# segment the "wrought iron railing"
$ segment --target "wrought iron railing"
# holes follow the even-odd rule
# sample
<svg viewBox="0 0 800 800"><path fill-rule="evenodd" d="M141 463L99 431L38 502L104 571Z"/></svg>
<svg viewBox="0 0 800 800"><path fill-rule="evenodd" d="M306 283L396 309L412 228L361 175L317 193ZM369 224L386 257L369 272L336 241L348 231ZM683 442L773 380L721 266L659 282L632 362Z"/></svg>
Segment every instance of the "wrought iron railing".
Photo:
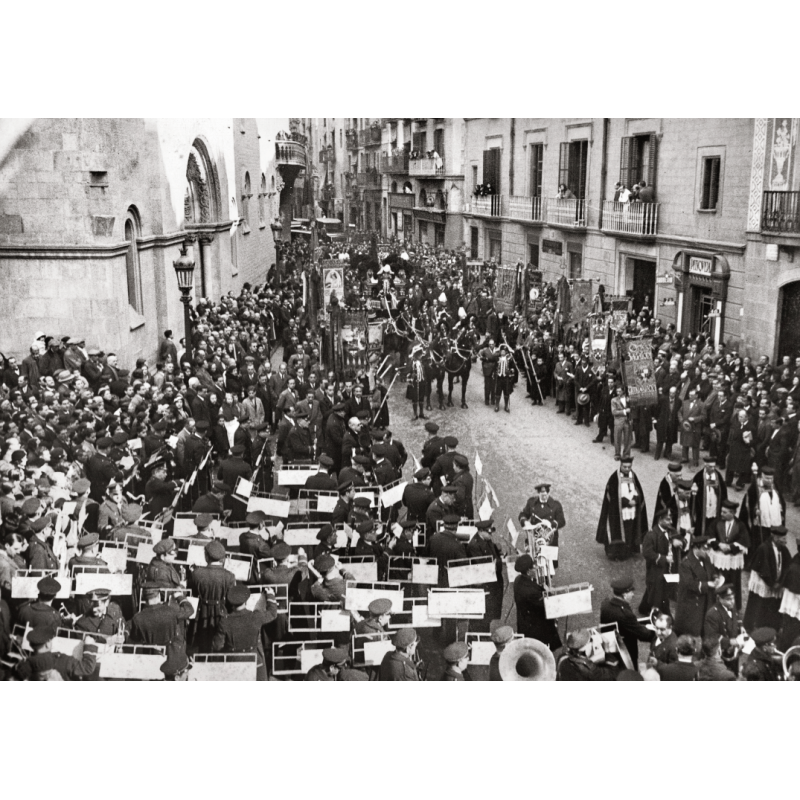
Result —
<svg viewBox="0 0 800 800"><path fill-rule="evenodd" d="M507 216L511 218L539 222L544 222L543 216L545 207L544 198L538 197L510 196L508 200Z"/></svg>
<svg viewBox="0 0 800 800"><path fill-rule="evenodd" d="M623 202L603 201L602 231L645 236L654 236L658 230L658 219L659 203Z"/></svg>
<svg viewBox="0 0 800 800"><path fill-rule="evenodd" d="M762 214L762 231L786 233L800 233L800 192L790 191L765 191L763 195Z"/></svg>
<svg viewBox="0 0 800 800"><path fill-rule="evenodd" d="M445 169L444 158L425 158L413 159L409 161L409 176L440 176L445 174Z"/></svg>
<svg viewBox="0 0 800 800"><path fill-rule="evenodd" d="M553 224L577 227L587 227L586 213L587 207L585 199L565 198L552 198L547 200L547 209L546 214L547 222Z"/></svg>

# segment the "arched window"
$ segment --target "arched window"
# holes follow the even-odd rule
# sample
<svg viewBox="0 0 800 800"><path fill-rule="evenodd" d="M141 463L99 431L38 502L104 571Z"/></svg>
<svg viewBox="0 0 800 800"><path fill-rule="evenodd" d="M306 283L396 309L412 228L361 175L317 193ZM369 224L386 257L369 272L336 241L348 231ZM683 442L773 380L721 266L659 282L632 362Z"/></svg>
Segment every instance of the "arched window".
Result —
<svg viewBox="0 0 800 800"><path fill-rule="evenodd" d="M419 207L423 208L427 206L427 194L424 188L420 190L419 199Z"/></svg>
<svg viewBox="0 0 800 800"><path fill-rule="evenodd" d="M197 223L213 221L217 220L220 206L217 175L205 145L201 140L197 138L191 147L187 161L184 214L186 222Z"/></svg>
<svg viewBox="0 0 800 800"><path fill-rule="evenodd" d="M264 228L266 225L266 213L265 206L267 190L266 178L263 172L261 176L260 191L258 197L259 223L259 227Z"/></svg>
<svg viewBox="0 0 800 800"><path fill-rule="evenodd" d="M397 182L395 181L393 181L391 185L391 192L393 193L397 193Z"/></svg>
<svg viewBox="0 0 800 800"><path fill-rule="evenodd" d="M249 172L245 172L242 199L242 208L243 218L242 229L244 234L249 233L250 229L249 205L249 201L252 196Z"/></svg>
<svg viewBox="0 0 800 800"><path fill-rule="evenodd" d="M413 187L411 183L412 182L406 181L403 186L403 193L406 194L413 194Z"/></svg>
<svg viewBox="0 0 800 800"><path fill-rule="evenodd" d="M143 313L141 269L137 240L140 236L140 228L138 216L135 208L131 207L127 212L124 227L124 235L128 246L126 252L126 264L128 299L129 304L139 314Z"/></svg>

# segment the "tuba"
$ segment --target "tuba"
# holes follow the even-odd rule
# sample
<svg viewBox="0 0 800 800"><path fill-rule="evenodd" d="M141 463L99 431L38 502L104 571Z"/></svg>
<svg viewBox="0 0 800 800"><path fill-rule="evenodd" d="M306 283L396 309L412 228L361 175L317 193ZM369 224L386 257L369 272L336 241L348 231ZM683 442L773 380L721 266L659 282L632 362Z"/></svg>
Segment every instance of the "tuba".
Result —
<svg viewBox="0 0 800 800"><path fill-rule="evenodd" d="M501 653L498 666L502 681L556 681L556 663L553 654L547 646L536 639L526 638L515 640L508 644Z"/></svg>
<svg viewBox="0 0 800 800"><path fill-rule="evenodd" d="M783 681L796 681L800 675L800 645L796 645L789 648L782 656Z"/></svg>

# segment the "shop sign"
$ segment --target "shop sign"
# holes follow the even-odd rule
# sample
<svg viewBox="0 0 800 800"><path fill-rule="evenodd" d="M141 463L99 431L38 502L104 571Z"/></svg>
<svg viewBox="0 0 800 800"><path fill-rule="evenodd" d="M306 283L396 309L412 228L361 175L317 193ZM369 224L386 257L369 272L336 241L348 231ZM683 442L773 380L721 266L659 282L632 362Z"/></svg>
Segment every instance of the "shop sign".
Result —
<svg viewBox="0 0 800 800"><path fill-rule="evenodd" d="M710 259L694 257L690 257L689 264L689 273L703 276L710 277L712 273L712 260Z"/></svg>

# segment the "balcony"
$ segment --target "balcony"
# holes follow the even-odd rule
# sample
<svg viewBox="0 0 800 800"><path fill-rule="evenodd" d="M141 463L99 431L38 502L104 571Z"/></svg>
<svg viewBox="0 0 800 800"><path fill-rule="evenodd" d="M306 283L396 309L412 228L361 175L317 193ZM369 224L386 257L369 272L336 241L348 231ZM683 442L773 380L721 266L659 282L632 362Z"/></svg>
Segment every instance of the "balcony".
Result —
<svg viewBox="0 0 800 800"><path fill-rule="evenodd" d="M765 191L763 195L762 214L762 232L777 233L800 234L800 192L778 191Z"/></svg>
<svg viewBox="0 0 800 800"><path fill-rule="evenodd" d="M356 185L360 188L380 188L380 174L375 170L365 172L358 172L356 176Z"/></svg>
<svg viewBox="0 0 800 800"><path fill-rule="evenodd" d="M278 166L294 166L305 167L306 163L306 146L298 142L281 140L276 142L276 159Z"/></svg>
<svg viewBox="0 0 800 800"><path fill-rule="evenodd" d="M409 160L408 153L394 155L383 155L381 159L381 164L380 169L383 174L407 174L409 170Z"/></svg>
<svg viewBox="0 0 800 800"><path fill-rule="evenodd" d="M346 141L346 145L347 149L358 149L358 132L354 129L348 129L345 135Z"/></svg>
<svg viewBox="0 0 800 800"><path fill-rule="evenodd" d="M418 158L409 161L409 175L413 177L430 177L445 176L445 171L444 160L441 158L437 159L429 158Z"/></svg>
<svg viewBox="0 0 800 800"><path fill-rule="evenodd" d="M540 197L512 196L508 198L507 209L507 216L513 219L542 223L544 220L544 215L545 205L544 198Z"/></svg>
<svg viewBox="0 0 800 800"><path fill-rule="evenodd" d="M503 216L503 198L500 194L481 197L473 197L470 203L470 213L476 215L494 217L499 217Z"/></svg>
<svg viewBox="0 0 800 800"><path fill-rule="evenodd" d="M550 198L547 203L546 217L548 224L566 226L576 228L586 228L587 224L586 216L587 204L585 199Z"/></svg>
<svg viewBox="0 0 800 800"><path fill-rule="evenodd" d="M328 148L324 148L319 151L319 159L320 163L332 164L335 163L335 151L333 147L329 146Z"/></svg>
<svg viewBox="0 0 800 800"><path fill-rule="evenodd" d="M611 201L603 201L602 231L609 233L642 237L650 237L655 236L658 230L658 216L659 204L634 202L630 203L622 203Z"/></svg>

